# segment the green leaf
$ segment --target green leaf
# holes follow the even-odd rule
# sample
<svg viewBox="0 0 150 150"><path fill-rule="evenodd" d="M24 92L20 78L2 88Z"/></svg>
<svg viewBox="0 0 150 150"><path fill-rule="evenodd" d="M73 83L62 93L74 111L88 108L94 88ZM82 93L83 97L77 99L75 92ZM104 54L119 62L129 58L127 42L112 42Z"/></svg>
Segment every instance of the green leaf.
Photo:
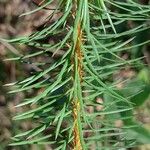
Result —
<svg viewBox="0 0 150 150"><path fill-rule="evenodd" d="M60 112L60 115L59 120L57 125L55 138L56 140L57 138L58 137L61 125L64 118L65 113L66 109L66 103L63 108Z"/></svg>

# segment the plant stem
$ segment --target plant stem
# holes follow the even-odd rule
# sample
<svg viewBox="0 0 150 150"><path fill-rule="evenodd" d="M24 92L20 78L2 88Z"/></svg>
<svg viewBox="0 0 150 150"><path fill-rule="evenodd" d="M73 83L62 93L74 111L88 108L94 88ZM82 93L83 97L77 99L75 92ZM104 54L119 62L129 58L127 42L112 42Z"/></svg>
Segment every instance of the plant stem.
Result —
<svg viewBox="0 0 150 150"><path fill-rule="evenodd" d="M74 35L76 35L75 38L76 36L74 43L74 50L72 62L74 67L73 74L74 72L74 89L73 106L73 123L74 121L73 134L74 137L73 142L73 150L82 150L84 149L84 145L82 129L81 120L81 114L82 96L82 92L81 85L83 74L82 68L82 64L83 56L81 48L82 42L82 32L81 23L81 19L79 16L81 9L82 3L76 0L75 1L74 6L75 6L73 10L73 17L75 20Z"/></svg>
<svg viewBox="0 0 150 150"><path fill-rule="evenodd" d="M80 94L82 95L82 91L80 91L81 93L79 94L77 91L76 95L73 100L73 114L74 124L73 133L74 137L73 142L73 150L83 150L83 136L81 132L82 132L81 121L80 122L81 112L81 105ZM74 67L74 71L73 71L75 75L74 80L75 84L78 84L79 81L80 86L81 85L83 73L82 68L82 61L83 57L81 49L82 39L82 31L80 22L78 22L77 33L77 39L75 44L75 48L73 61ZM78 87L79 85L76 86L78 92Z"/></svg>

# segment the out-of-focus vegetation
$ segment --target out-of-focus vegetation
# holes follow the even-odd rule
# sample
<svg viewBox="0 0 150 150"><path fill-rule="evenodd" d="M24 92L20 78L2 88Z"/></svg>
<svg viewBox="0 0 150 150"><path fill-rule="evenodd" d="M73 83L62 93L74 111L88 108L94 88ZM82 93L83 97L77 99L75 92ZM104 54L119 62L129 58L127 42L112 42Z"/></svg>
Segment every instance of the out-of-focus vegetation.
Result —
<svg viewBox="0 0 150 150"><path fill-rule="evenodd" d="M34 72L41 70L34 64L30 64L30 62L22 62L22 64L8 61L5 61L6 58L10 57L14 54L16 55L20 55L20 53L24 53L32 51L32 47L25 47L21 45L12 45L9 43L0 40L0 103L0 150L25 150L29 149L34 150L50 149L50 147L38 147L34 145L30 147L26 146L16 147L12 147L8 146L11 137L19 131L23 129L24 130L30 129L35 126L32 122L28 121L24 122L20 124L12 122L12 118L17 112L22 112L22 108L16 109L14 106L20 102L25 97L29 97L30 95L34 95L42 91L37 91L31 90L27 93L18 93L14 95L8 94L7 93L10 89L4 85L11 82L15 82L17 78L17 80L21 80L23 76L28 76ZM148 42L145 46L141 46L133 50L131 55L127 51L122 54L121 53L121 57L127 59L130 57L134 58L141 57L145 57L137 70L132 69L129 65L126 69L121 69L114 77L115 80L118 80L131 78L133 82L129 83L128 87L135 87L125 91L121 92L129 96L135 93L139 93L132 97L132 101L137 104L137 108L134 113L138 121L144 124L145 127L150 130L150 104L149 100L150 88L150 50L149 52L150 45ZM32 31L36 30L40 30L45 19L48 15L48 12L43 10L28 16L19 17L22 13L31 10L36 7L30 0L0 0L0 37L7 38L14 37L20 35L29 35ZM147 30L142 32L134 41L137 44L143 42L149 39L150 35L149 30ZM124 28L128 28L128 26L133 26L132 22L129 22L129 24L123 24L125 25L116 29L120 31ZM149 150L150 146L146 145L141 147L135 148L142 150ZM149 1L140 0L140 2L146 5L149 5ZM120 126L120 121L116 122L116 126ZM120 88L125 85L118 84L118 88ZM142 24L142 21L137 21L136 24ZM46 58L38 57L39 61ZM24 51L20 51L21 48ZM35 51L39 49L34 49ZM58 59L57 58L52 59Z"/></svg>

